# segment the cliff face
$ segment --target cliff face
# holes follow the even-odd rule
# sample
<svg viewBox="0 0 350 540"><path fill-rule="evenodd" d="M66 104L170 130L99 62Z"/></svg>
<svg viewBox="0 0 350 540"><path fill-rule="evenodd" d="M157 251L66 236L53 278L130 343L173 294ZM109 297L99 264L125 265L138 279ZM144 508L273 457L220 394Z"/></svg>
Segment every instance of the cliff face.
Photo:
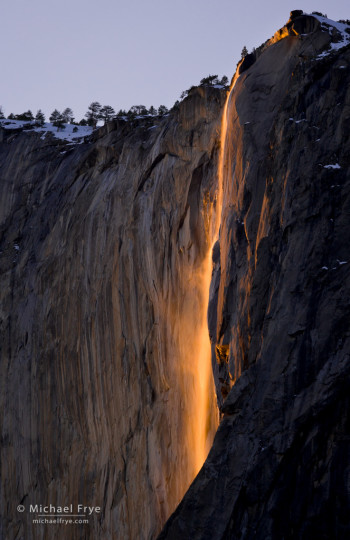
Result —
<svg viewBox="0 0 350 540"><path fill-rule="evenodd" d="M348 533L349 422L347 390L349 378L349 188L350 48L341 46L341 33L322 19L295 14L286 26L239 65L226 107L224 90L200 86L165 119L111 123L77 146L29 132L1 131L0 159L1 371L1 537L13 539L155 538L196 474L210 445L218 420L210 374L210 350L222 419L207 461L158 538L181 539L266 538L345 538ZM62 528L33 524L29 505L80 505L101 506L102 512L89 518L89 524ZM205 327L207 304L211 345ZM220 219L220 236L210 257ZM15 509L20 503L27 509L23 514ZM220 124L223 109L227 123Z"/></svg>
<svg viewBox="0 0 350 540"><path fill-rule="evenodd" d="M309 35L287 36L271 44L244 70L236 81L228 102L223 175L223 206L220 239L214 250L214 270L209 311L209 324L216 364L216 378L223 417L207 461L159 538L218 539L346 538L349 534L349 400L350 342L349 325L350 249L348 238L350 227L350 154L349 131L350 103L350 47L329 54L323 50L330 35L317 22Z"/></svg>
<svg viewBox="0 0 350 540"><path fill-rule="evenodd" d="M200 340L206 321L207 300L202 290L202 265L210 246L220 114L225 92L212 88L199 88L177 110L161 121L139 120L135 126L121 121L99 130L94 139L73 147L52 137L40 138L39 134L3 130L1 149L1 324L2 346L1 381L2 453L2 538L63 538L62 528L33 524L28 506L37 504L61 506L82 504L102 507L102 514L90 517L89 524L64 528L64 538L154 538L185 492L205 458L217 425L217 409L213 381L200 376L210 372L210 345L207 337L207 367L198 366L203 359ZM205 411L198 411L198 400L205 400ZM26 506L23 515L16 511L17 504Z"/></svg>

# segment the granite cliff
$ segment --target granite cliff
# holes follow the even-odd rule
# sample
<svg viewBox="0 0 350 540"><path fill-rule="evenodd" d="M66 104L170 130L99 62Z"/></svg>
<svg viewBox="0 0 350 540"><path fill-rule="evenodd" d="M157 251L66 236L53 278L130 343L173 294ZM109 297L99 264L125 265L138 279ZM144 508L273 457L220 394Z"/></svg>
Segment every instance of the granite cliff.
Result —
<svg viewBox="0 0 350 540"><path fill-rule="evenodd" d="M203 373L210 373L210 344L207 336L207 370L199 369L203 326L208 337L206 318L207 302L202 296L202 265L210 246L210 227L215 190L215 168L221 107L226 96L217 88L199 88L169 116L162 120L150 118L111 123L80 144L74 145L32 132L3 130L0 153L1 171L1 324L2 346L1 387L2 443L2 538L62 538L62 529L31 523L36 516L16 512L19 503L27 509L36 504L60 506L86 504L102 507L101 513L90 518L90 524L64 528L64 538L153 538L173 511L204 460L217 425L218 415L212 377L203 380ZM205 400L204 413L196 409L199 399Z"/></svg>
<svg viewBox="0 0 350 540"><path fill-rule="evenodd" d="M226 90L199 86L164 119L141 118L134 122L114 121L76 145L26 130L0 130L1 396L1 537L12 539L154 539L237 539L345 538L349 533L349 408L347 391L349 380L349 187L350 54L343 25L332 25L321 17L294 13L285 27L239 64L225 105ZM30 505L75 506L79 504L102 507L86 524L62 527L33 523ZM208 458L183 498L211 446L219 417L210 371L210 351L221 421ZM206 313L208 309L210 343L207 336Z"/></svg>
<svg viewBox="0 0 350 540"><path fill-rule="evenodd" d="M349 137L350 99L350 49L337 36L337 27L325 25L322 18L297 14L256 54L245 60L239 68L227 105L223 168L223 203L220 238L213 251L214 268L209 309L209 324L222 419L208 459L178 508L166 525L159 539L312 539L346 539L349 535L349 406L350 340L349 328L350 246L348 240L350 229L350 144Z"/></svg>

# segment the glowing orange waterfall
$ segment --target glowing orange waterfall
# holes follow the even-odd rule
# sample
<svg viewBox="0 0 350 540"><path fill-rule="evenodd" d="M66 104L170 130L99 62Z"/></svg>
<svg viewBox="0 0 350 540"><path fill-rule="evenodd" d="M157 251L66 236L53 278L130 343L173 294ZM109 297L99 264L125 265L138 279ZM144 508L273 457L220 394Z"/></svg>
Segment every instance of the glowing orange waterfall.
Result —
<svg viewBox="0 0 350 540"><path fill-rule="evenodd" d="M218 188L216 206L215 214L216 214L213 238L213 247L218 238L221 221L222 208L223 204L223 193L225 169L225 153L227 134L227 115L228 107L231 95L238 77L238 68L232 82L230 88L228 92L223 111L221 123L220 142L220 149L218 167Z"/></svg>
<svg viewBox="0 0 350 540"><path fill-rule="evenodd" d="M207 318L207 312L209 301L209 292L212 273L212 249L218 238L220 226L223 201L223 193L226 137L227 133L227 115L229 100L237 78L237 74L233 80L224 106L221 124L220 145L220 150L218 166L218 184L215 208L215 217L212 227L212 244L208 251L200 271L196 277L201 296L201 304L200 325L198 333L198 345L197 364L195 368L198 385L196 400L196 417L193 421L194 425L193 433L194 441L194 473L197 474L204 462L211 447L218 424L218 411L216 405L216 401L211 362L211 346L208 329Z"/></svg>
<svg viewBox="0 0 350 540"><path fill-rule="evenodd" d="M206 228L205 232L208 248L200 263L191 254L190 248L178 252L182 254L180 259L178 279L174 293L174 302L165 301L159 312L164 313L166 354L175 360L169 365L171 370L167 377L169 381L169 415L167 419L172 440L178 442L173 447L167 446L169 469L164 468L163 479L157 486L160 501L166 500L162 492L167 493L168 502L164 504L164 517L167 517L180 501L190 484L201 468L212 445L219 421L211 358L211 343L209 337L207 316L210 286L212 275L212 249L219 236L223 199L225 168L228 156L226 142L228 126L227 121L229 99L234 86L235 78L227 97L222 114L219 158L218 162L216 200L211 203L209 198L202 203L203 220ZM180 238L180 245L191 246L190 216L191 208L188 208ZM158 462L155 458L155 470L157 475Z"/></svg>
<svg viewBox="0 0 350 540"><path fill-rule="evenodd" d="M208 329L207 320L207 312L209 300L209 290L210 286L212 265L211 258L211 250L209 250L203 265L201 275L198 275L202 299L202 309L198 334L198 345L197 364L196 368L197 374L198 387L196 399L198 410L194 432L194 474L196 475L202 466L209 452L218 424L218 415L212 369L211 360L211 346Z"/></svg>

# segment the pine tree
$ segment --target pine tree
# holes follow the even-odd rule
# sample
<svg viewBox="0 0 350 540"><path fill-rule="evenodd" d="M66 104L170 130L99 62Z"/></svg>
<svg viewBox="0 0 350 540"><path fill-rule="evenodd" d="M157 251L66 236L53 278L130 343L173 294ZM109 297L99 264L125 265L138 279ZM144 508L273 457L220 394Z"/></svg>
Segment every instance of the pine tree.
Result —
<svg viewBox="0 0 350 540"><path fill-rule="evenodd" d="M0 119L5 119L5 117L2 106L0 106Z"/></svg>
<svg viewBox="0 0 350 540"><path fill-rule="evenodd" d="M224 75L219 82L219 84L224 86L228 85L228 77L225 75Z"/></svg>
<svg viewBox="0 0 350 540"><path fill-rule="evenodd" d="M33 121L34 120L34 116L31 110L29 110L24 113L23 112L23 116L29 121Z"/></svg>
<svg viewBox="0 0 350 540"><path fill-rule="evenodd" d="M157 115L157 111L153 105L152 105L149 110L149 114L153 116L156 116Z"/></svg>
<svg viewBox="0 0 350 540"><path fill-rule="evenodd" d="M38 126L43 126L45 122L45 116L43 112L39 109L36 114L35 119L35 124Z"/></svg>
<svg viewBox="0 0 350 540"><path fill-rule="evenodd" d="M133 115L141 116L144 115L148 114L148 112L147 108L143 105L135 105L131 107L129 112Z"/></svg>
<svg viewBox="0 0 350 540"><path fill-rule="evenodd" d="M158 109L158 115L161 116L162 116L168 113L168 110L166 106L162 105L160 105Z"/></svg>
<svg viewBox="0 0 350 540"><path fill-rule="evenodd" d="M98 102L93 102L89 105L87 113L84 115L86 116L88 125L93 127L95 130L101 109L101 104Z"/></svg>
<svg viewBox="0 0 350 540"><path fill-rule="evenodd" d="M100 111L99 118L103 120L105 124L111 120L115 115L115 110L110 105L106 105L102 107Z"/></svg>
<svg viewBox="0 0 350 540"><path fill-rule="evenodd" d="M29 110L25 112L14 116L16 120L27 121L33 121L34 119L34 117L31 111L32 110Z"/></svg>
<svg viewBox="0 0 350 540"><path fill-rule="evenodd" d="M53 126L57 127L57 131L58 131L65 128L63 117L61 113L56 109L55 108L49 119L51 123L52 121Z"/></svg>
<svg viewBox="0 0 350 540"><path fill-rule="evenodd" d="M66 123L73 123L74 119L74 115L72 109L68 107L69 108L64 109L64 110L62 113L63 121Z"/></svg>
<svg viewBox="0 0 350 540"><path fill-rule="evenodd" d="M241 54L241 58L243 59L248 53L247 47L245 45L242 49Z"/></svg>

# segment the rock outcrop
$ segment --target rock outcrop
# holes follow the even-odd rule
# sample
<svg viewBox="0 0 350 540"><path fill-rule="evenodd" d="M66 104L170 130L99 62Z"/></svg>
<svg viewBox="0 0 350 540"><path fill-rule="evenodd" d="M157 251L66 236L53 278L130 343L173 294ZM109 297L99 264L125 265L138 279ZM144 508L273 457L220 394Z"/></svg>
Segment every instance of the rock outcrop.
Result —
<svg viewBox="0 0 350 540"><path fill-rule="evenodd" d="M307 21L308 35L295 36L280 32L283 37L263 50L256 60L236 81L228 102L223 205L220 239L214 250L214 271L209 312L209 325L216 365L215 374L223 417L208 459L178 508L158 539L308 539L312 538L345 539L350 534L348 481L350 470L349 408L350 336L349 330L350 250L348 239L350 231L350 152L349 129L350 103L350 47L331 51L329 30Z"/></svg>

